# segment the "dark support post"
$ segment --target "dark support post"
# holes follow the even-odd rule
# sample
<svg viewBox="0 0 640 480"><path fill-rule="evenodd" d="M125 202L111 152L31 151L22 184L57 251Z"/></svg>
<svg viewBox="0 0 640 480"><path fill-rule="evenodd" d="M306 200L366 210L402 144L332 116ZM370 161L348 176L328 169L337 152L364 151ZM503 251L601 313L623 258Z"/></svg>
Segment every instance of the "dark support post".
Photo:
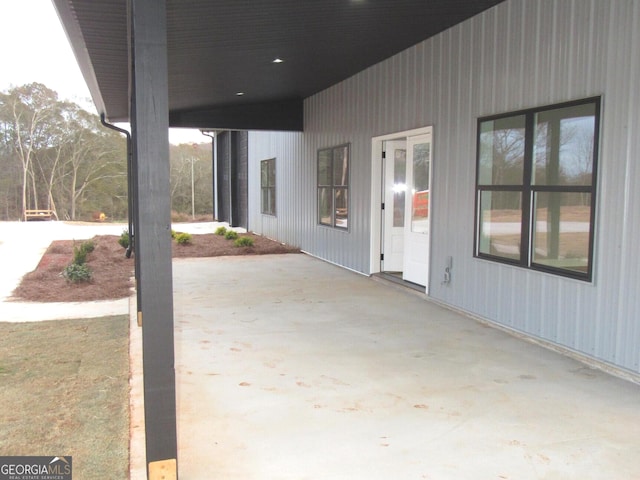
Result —
<svg viewBox="0 0 640 480"><path fill-rule="evenodd" d="M129 0L129 12L131 43L131 118L134 154L136 162L136 184L137 196L135 221L137 274L139 295L138 316L142 324L145 422L147 471L149 480L177 478L177 451L172 279L171 248L170 187L169 176L167 41L166 0Z"/></svg>

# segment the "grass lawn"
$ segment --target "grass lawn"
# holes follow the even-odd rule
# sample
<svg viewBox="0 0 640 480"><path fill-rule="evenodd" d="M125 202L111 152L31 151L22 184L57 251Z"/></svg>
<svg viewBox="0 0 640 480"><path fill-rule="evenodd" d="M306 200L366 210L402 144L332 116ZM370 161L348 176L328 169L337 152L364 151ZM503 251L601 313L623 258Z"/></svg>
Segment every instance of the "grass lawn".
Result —
<svg viewBox="0 0 640 480"><path fill-rule="evenodd" d="M73 477L80 479L128 479L129 457L129 322L126 315L91 319L60 320L30 323L0 323L0 443L0 455L65 456L73 456Z"/></svg>

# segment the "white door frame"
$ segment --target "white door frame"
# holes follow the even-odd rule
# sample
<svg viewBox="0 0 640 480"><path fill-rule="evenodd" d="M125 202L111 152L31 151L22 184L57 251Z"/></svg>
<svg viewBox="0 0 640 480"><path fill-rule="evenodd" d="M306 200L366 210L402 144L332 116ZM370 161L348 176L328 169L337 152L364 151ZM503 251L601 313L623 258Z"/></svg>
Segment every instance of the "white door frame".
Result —
<svg viewBox="0 0 640 480"><path fill-rule="evenodd" d="M371 228L370 243L370 274L379 273L381 269L380 263L381 248L382 214L381 210L382 198L382 171L381 164L383 145L384 141L404 138L431 133L433 146L433 126L427 126L420 128L378 136L372 138L371 159L371 206L370 210L371 214L370 221ZM433 197L430 194L430 205ZM429 215L430 221L431 223L431 215Z"/></svg>

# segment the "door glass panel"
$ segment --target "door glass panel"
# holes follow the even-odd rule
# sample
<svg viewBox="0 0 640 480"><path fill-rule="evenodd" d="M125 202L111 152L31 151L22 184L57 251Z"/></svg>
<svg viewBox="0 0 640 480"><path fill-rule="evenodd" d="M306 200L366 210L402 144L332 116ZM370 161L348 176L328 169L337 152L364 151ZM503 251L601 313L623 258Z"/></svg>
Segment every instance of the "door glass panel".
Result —
<svg viewBox="0 0 640 480"><path fill-rule="evenodd" d="M392 189L393 189L393 227L404 227L405 210L406 184L406 149L394 149L394 181Z"/></svg>
<svg viewBox="0 0 640 480"><path fill-rule="evenodd" d="M411 217L411 231L418 233L428 233L429 197L429 189L430 181L429 177L430 157L430 143L422 143L414 145L413 150L413 173Z"/></svg>

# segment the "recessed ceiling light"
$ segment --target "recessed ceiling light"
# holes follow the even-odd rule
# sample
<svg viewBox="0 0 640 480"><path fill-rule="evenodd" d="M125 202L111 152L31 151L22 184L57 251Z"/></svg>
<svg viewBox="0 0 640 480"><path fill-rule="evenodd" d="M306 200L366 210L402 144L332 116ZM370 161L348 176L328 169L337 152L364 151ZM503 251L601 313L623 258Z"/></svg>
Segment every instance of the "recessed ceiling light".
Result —
<svg viewBox="0 0 640 480"><path fill-rule="evenodd" d="M244 92L238 92L237 91L236 96L243 96L244 94Z"/></svg>
<svg viewBox="0 0 640 480"><path fill-rule="evenodd" d="M283 63L284 61L283 59L279 58L275 58L272 62L272 63L277 64Z"/></svg>

